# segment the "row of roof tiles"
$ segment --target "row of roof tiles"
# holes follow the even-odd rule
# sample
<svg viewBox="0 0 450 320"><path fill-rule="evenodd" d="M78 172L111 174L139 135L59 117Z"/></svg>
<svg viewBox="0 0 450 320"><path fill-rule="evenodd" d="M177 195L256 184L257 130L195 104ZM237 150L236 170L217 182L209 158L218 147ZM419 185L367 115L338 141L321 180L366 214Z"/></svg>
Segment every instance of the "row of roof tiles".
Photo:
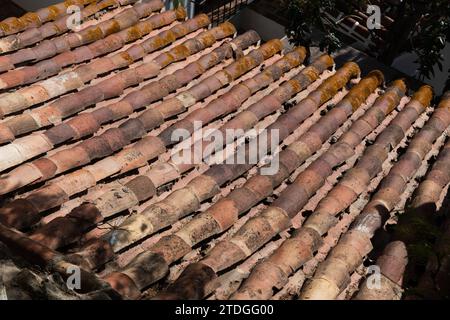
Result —
<svg viewBox="0 0 450 320"><path fill-rule="evenodd" d="M379 129L405 98L407 87L403 80L393 81L374 103L369 102L384 83L382 72L372 71L360 80L360 67L351 61L335 71L328 71L335 65L331 56L323 55L302 68L307 51L303 46L284 52L282 43L275 39L259 45L259 37L253 30L233 38L236 30L229 22L204 31L210 20L203 14L187 21L183 9L160 12L162 1L84 1L83 16L88 17L101 10L118 10L112 19L103 19L79 32L57 27L63 18L54 17L27 24L24 17L15 29L2 22L5 35L27 30L14 36L15 47L8 46L12 36L0 39L2 47L20 51L2 56L0 62L8 72L0 74L0 81L5 89L36 82L4 93L0 98L0 114L7 117L0 125L0 164L0 192L6 200L0 210L0 240L33 262L65 275L66 268L76 263L83 268L83 291L111 288L123 298L139 298L146 289L169 274L173 265L188 255L200 244L230 231L248 211L276 193L276 199L220 242L211 242L212 248L197 262L190 263L176 280L158 294L156 298L205 298L220 282L224 272L253 255L276 236L293 226L293 221L336 168L355 156L360 158L318 203L313 213L271 254L253 268L243 283L230 297L234 299L268 299L287 284L289 278L315 256L328 232L337 225L339 218L383 171L383 166L392 150L408 137L407 132L431 105L432 89L426 85L419 89L370 146L359 156L356 151L369 135ZM304 287L300 295L302 299L336 298L344 291L356 269L373 250L371 241L376 231L384 225L408 185L450 123L448 94L423 127L410 142L408 148L384 178L377 191ZM223 133L228 129L240 129L242 134L270 118L273 114L277 115L267 126L268 131L277 130L283 150L268 150L278 156L279 168L276 174L251 173L263 154L243 164L209 163L189 181L185 175L200 168L197 164L181 164L174 161L178 145L171 138L176 129L183 129L193 136L198 120L206 127L218 122L217 131ZM405 264L411 230L399 228L394 242L388 245L378 260L383 279L381 290L373 291L363 285L356 298L399 299ZM442 173L449 164L446 146L412 200L411 208L422 208L424 204L438 205L450 176ZM139 211L125 217L117 227L86 241L86 233L138 207ZM141 252L135 252L123 265L111 264L153 234L157 237ZM83 193L108 179L102 192L86 203ZM293 140L292 135L319 111L319 120ZM173 188L160 197L158 190L177 180L187 180L182 187ZM246 182L224 195L224 189L241 176L247 176ZM158 234L194 213L192 217L162 238ZM216 153L228 147L238 137L215 144ZM249 144L243 143L230 157L242 149L248 160L251 156ZM329 147L324 147L338 130L343 130L343 135ZM80 201L70 212L64 211L64 202ZM336 104L327 112L322 108L341 94ZM54 218L44 218L54 208L62 209ZM31 65L14 69L14 65L32 59ZM292 108L286 108L291 99L300 99ZM172 73L165 72L171 65L178 66ZM190 147L191 157L195 157L195 147ZM194 55L198 57L190 62L183 61ZM204 137L203 147L208 145L208 137ZM36 42L36 47L21 49ZM355 116L363 105L362 115ZM203 160L215 154L208 152ZM95 275L106 264L106 270Z"/></svg>

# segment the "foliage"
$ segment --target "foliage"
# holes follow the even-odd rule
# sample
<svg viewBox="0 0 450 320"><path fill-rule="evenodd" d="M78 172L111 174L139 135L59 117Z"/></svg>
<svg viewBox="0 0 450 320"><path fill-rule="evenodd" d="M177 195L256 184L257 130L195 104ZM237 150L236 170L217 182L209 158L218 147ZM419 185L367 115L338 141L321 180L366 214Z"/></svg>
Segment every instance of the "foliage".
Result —
<svg viewBox="0 0 450 320"><path fill-rule="evenodd" d="M427 77L433 76L435 65L441 70L443 58L441 52L449 38L450 32L450 0L435 0L431 1L419 0L404 0L402 1L385 1L384 3L391 3L382 8L382 11L388 9L394 16L394 22L389 28L389 32L385 40L385 46L375 48L371 53L387 64L391 64L395 58L406 52L415 52L418 58L420 76ZM287 32L293 43L298 44L318 46L322 49L331 53L342 47L346 40L344 36L337 31L336 24L326 18L325 12L341 12L346 16L351 14L353 9L357 8L363 12L370 1L355 0L351 1L329 0L294 0L285 2L286 16L288 21ZM312 34L318 31L324 33L317 39L313 38Z"/></svg>
<svg viewBox="0 0 450 320"><path fill-rule="evenodd" d="M288 36L290 36L293 43L311 46L311 45L318 46L322 49L331 53L342 47L344 43L341 35L335 29L335 25L327 19L325 13L340 10L347 14L351 13L352 6L345 2L333 0L294 0L292 1L286 1L286 9L287 19L289 22L286 29ZM318 40L312 37L313 32L316 28L319 31L323 32L323 36ZM361 6L367 1L355 0L356 5Z"/></svg>
<svg viewBox="0 0 450 320"><path fill-rule="evenodd" d="M174 8L178 8L179 6L183 6L183 1L181 0L172 0L172 3Z"/></svg>
<svg viewBox="0 0 450 320"><path fill-rule="evenodd" d="M408 36L411 40L411 51L415 52L418 56L419 70L421 75L428 78L434 75L434 66L436 65L441 72L443 67L442 65L443 57L441 53L447 41L450 41L450 1L446 0L444 1L433 1L427 2L427 10L419 20L414 31Z"/></svg>

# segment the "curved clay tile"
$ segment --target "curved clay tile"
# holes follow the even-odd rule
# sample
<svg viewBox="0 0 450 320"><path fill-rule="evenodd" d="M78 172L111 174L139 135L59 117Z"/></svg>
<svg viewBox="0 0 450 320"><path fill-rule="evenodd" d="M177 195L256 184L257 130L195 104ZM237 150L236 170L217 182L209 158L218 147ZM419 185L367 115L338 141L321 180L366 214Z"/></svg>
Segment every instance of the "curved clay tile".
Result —
<svg viewBox="0 0 450 320"><path fill-rule="evenodd" d="M46 22L55 20L60 17L68 15L67 8L73 5L82 6L86 6L98 0L68 0L45 8L40 9L35 12L29 12L22 16L18 18L14 17L8 18L0 22L0 37L17 33L27 29L39 26Z"/></svg>
<svg viewBox="0 0 450 320"><path fill-rule="evenodd" d="M377 259L376 264L380 269L380 280L379 287L370 285L367 280L363 281L357 294L353 300L399 300L403 289L401 288L403 275L405 268L408 263L408 257L405 245L401 241L396 241L388 244L385 248L381 256Z"/></svg>
<svg viewBox="0 0 450 320"><path fill-rule="evenodd" d="M6 224L16 221L23 227L32 220L39 219L39 213L61 204L70 196L92 187L98 181L119 172L124 173L142 166L165 151L165 146L159 137L147 136L118 153L89 166L69 174L38 190L28 197L19 201L32 201L34 209L27 213L17 211L18 217L11 212L16 210L14 202L1 209L1 216L5 213ZM192 88L188 91L194 99L197 93L195 88L202 87L204 83L208 83L209 94L204 91L198 92L201 99L227 85L281 50L281 41L270 41L212 76L205 79L199 85ZM142 136L145 131L145 123L133 118L120 127L120 132L126 137L136 136L140 131ZM100 152L104 149L91 148L92 152ZM243 60L249 62L249 57L254 62L242 64ZM30 219L24 218L27 215ZM183 99L186 95L181 95ZM241 67L236 68L237 64Z"/></svg>
<svg viewBox="0 0 450 320"><path fill-rule="evenodd" d="M60 120L84 109L91 105L106 99L121 95L126 88L138 84L145 79L149 79L156 76L166 67L172 63L185 59L189 56L213 45L217 41L232 36L236 30L229 22L212 29L206 31L159 55L151 61L139 65L135 68L124 70L105 80L59 99L50 105L15 118L9 122L3 122L3 128L13 129L15 133L23 133L49 125L56 120ZM89 113L80 114L63 123L57 125L42 133L28 136L18 139L7 145L0 148L0 172L52 149L57 145L73 139L78 139L94 133L99 129L101 125L110 121L119 119L130 114L134 111L134 104L137 109L146 105L140 102L147 97L145 93L152 93L155 84L151 83L141 90L129 94L119 103L112 104ZM176 78L175 81L166 81L162 83L167 90L158 92L167 94L177 89L178 82ZM165 96L157 96L156 100ZM173 76L165 79L172 80Z"/></svg>
<svg viewBox="0 0 450 320"><path fill-rule="evenodd" d="M63 217L37 231L34 238L43 240L49 245L53 247L57 247L63 243L73 241L84 231L83 226L88 227L94 223L97 218L103 219L102 214L106 217L116 212L114 207L109 204L108 200L111 199L116 207L133 205L135 197L141 200L154 195L154 191L150 182L157 186L164 183L163 180L169 177L177 177L169 170L176 170L174 166L161 164L163 166L155 166L145 174L147 176L138 176L124 186L127 192L120 192L124 190L113 189L101 196L95 201L96 207L91 204L82 205L74 210L72 216ZM294 95L316 79L324 70L333 66L333 60L328 56L323 56L292 79L283 84L284 90L287 90L293 86L294 80L298 83L294 87L297 91L290 93ZM93 268L106 262L113 254L112 248L107 242L101 241L94 241L94 243L88 243L75 255L84 257L92 269ZM221 184L225 183L226 179L233 180L233 175L238 177L242 166L238 166L234 172L229 172ZM286 55L291 60L297 54L299 59L303 55L303 51L300 47L297 52L293 52ZM58 231L59 227L63 227L67 236L61 236ZM220 167L211 170L214 172L224 172ZM116 199L122 198L124 201L115 202ZM252 81L246 81L243 83L252 84ZM284 61L280 61L280 65L285 65ZM116 198L117 191L121 196ZM263 85L266 81L262 81L259 85ZM128 197L128 192L134 196ZM291 97L283 96L286 100ZM74 229L74 223L76 220L76 226ZM272 67L267 70L274 70ZM81 220L76 217L83 217Z"/></svg>
<svg viewBox="0 0 450 320"><path fill-rule="evenodd" d="M21 33L8 36L0 39L0 53L5 53L23 48L39 42L45 39L53 36L62 34L70 30L67 22L68 18L64 16L50 22L48 22L40 26L27 29L27 30ZM80 12L80 17L82 21L87 19L96 14L106 9L124 6L137 2L139 0L104 0L92 3L83 8Z"/></svg>
<svg viewBox="0 0 450 320"><path fill-rule="evenodd" d="M445 226L448 222L441 223L441 218L440 211L446 210L444 204L438 207L445 192L446 187L450 182L450 140L448 140L441 149L437 158L428 172L415 191L410 202L403 213L399 217L392 236L393 240L399 240L405 243L408 251L409 260L404 279L405 286L414 288L411 292L406 295L406 299L413 298L421 298L420 294L429 297L439 299L438 288L443 289L447 287L436 277L440 272L433 261L435 254L442 254L443 258L446 253L440 247L439 242L445 241ZM424 262L427 258L432 261L427 265L427 270L419 279L417 287L413 284L417 282L417 275L423 273L423 266ZM444 226L441 230L444 236L442 239L438 239L440 225ZM426 248L423 254L417 254L419 248ZM434 284L436 279L441 284ZM445 263L441 264L444 268Z"/></svg>
<svg viewBox="0 0 450 320"><path fill-rule="evenodd" d="M133 141L142 137L149 131L157 127L168 117L166 104L162 103L134 118L127 120L117 128L112 128L97 136L87 139L73 147L58 152L50 156L35 160L30 163L26 163L16 168L0 179L1 192L8 192L26 185L32 183L48 180L61 173L86 164L95 160L109 155L119 150ZM170 91L172 92L184 86L207 70L224 60L233 56L233 48L243 49L259 40L257 34L250 32L236 38L232 42L227 42L207 55L168 76L126 96L116 104L108 105L97 110L94 115L110 112L112 117L119 106L125 112L119 113L123 118L128 110L134 111L164 97ZM109 118L105 116L99 125L118 118ZM177 82L171 81L172 87L168 89L169 78L176 78ZM128 132L128 127L142 127ZM134 101L138 102L130 105L126 104ZM145 93L146 99L141 98ZM47 170L52 167L55 170ZM137 101L132 99L138 97ZM148 115L153 113L153 117Z"/></svg>
<svg viewBox="0 0 450 320"><path fill-rule="evenodd" d="M56 219L34 232L32 237L47 245L52 248L57 248L78 240L83 234L86 228L81 228L77 221L77 217L85 216L90 212L98 212L99 218L92 222L98 223L101 220L121 211L128 209L140 202L148 199L155 195L158 186L157 181L151 181L152 173L156 172L151 170L148 175L141 175L135 178L125 185L120 188L114 188L106 192L89 204L84 204L73 210L70 214L63 218ZM296 50L287 54L255 77L234 86L228 93L221 96L206 106L207 108L219 101L226 103L227 96L237 93L233 89L254 81L258 85L253 87L254 92L249 91L246 97L240 96L245 100L240 102L242 103L258 90L275 81L284 73L297 66L302 62L305 56L305 48L299 48ZM61 236L53 234L53 230L60 230L61 228L67 231ZM218 191L218 188L213 188L212 192ZM86 225L86 227L89 227L93 225Z"/></svg>
<svg viewBox="0 0 450 320"><path fill-rule="evenodd" d="M15 230L6 227L0 224L0 241L33 264L44 268L50 272L59 274L66 281L71 274L66 271L79 269L81 275L80 280L80 284L84 292L88 292L105 289L107 290L111 290L110 286L96 275L84 269L83 262L79 259L74 263L69 261L64 255L48 248L39 243L32 240L25 235Z"/></svg>
<svg viewBox="0 0 450 320"><path fill-rule="evenodd" d="M240 215L271 194L275 189L279 185L310 156L320 148L321 144L305 148L307 141L308 134L304 134L280 153L279 158L281 169L274 175L264 175L258 174L252 177L240 188L235 189L226 197L219 200L207 210L193 219L179 230L171 235L164 237L151 247L147 252L141 254L159 262L153 264L150 273L144 276L131 274L130 276L139 288L143 288L160 279L157 275L164 275L170 264L174 262L190 252L191 248L202 241L225 231L235 223ZM382 79L379 73L373 73L356 85L333 110L338 111L328 113L309 129L310 133L317 130L322 132L319 138L324 143L334 132L365 100L381 83ZM204 200L197 191L212 192L219 187L216 183L206 189L210 171L206 171L203 175L192 180L183 190L187 192L194 192L200 200ZM114 279L122 273L130 275L129 264L120 271L106 277L114 288ZM170 195L163 201L166 208L174 207L175 203ZM273 128L284 124L280 117L274 124ZM286 134L281 136L281 141L289 134L290 130ZM195 207L188 209L194 211L199 209ZM130 265L136 266L136 259ZM172 216L166 209L168 216ZM153 208L159 207L156 203ZM303 152L297 152L300 148Z"/></svg>
<svg viewBox="0 0 450 320"><path fill-rule="evenodd" d="M152 167L148 172L143 175L138 176L126 184L127 189L127 195L120 191L120 198L125 201L120 201L120 205L129 205L135 201L135 196L139 199L155 195L155 188L175 179L192 166L178 165L171 161ZM271 92L285 93L278 99L284 99L284 103L304 89L318 78L323 71L332 67L334 62L330 56L324 55L318 59L311 65L304 69L290 80L283 83L280 87ZM247 164L231 166L224 164L211 167L207 172L208 178L206 179L198 178L195 183L205 184L202 190L208 192L212 195L217 187L235 179L253 167L253 164ZM87 215L92 209L97 210L106 215L110 215L116 212L114 208L109 205L109 200L114 201L114 192L118 190L115 189L94 201L100 209L94 209L95 207L88 205L79 207L83 215ZM87 249L83 249L79 252L93 266L97 266L103 264L107 258L104 254L99 261L96 250ZM139 215L128 218L126 222L127 226L123 225L124 228L134 229L135 225L139 224ZM94 242L99 250L105 250L112 253L113 251L108 241L100 241ZM117 241L114 246L116 250L120 250L121 246L130 244L132 237L124 237L122 241ZM301 122L309 116L314 110L307 108L299 117L297 121ZM150 229L141 232L137 231L133 236L141 237L145 236L147 232L154 232ZM114 233L110 233L104 237L116 237ZM283 100L278 100L280 109ZM289 130L294 130L292 122ZM285 123L278 123L273 126L282 125ZM91 244L87 244L87 248L91 248ZM139 190L148 190L145 193ZM150 210L150 218L152 218L152 214ZM266 99L263 97L260 102ZM258 102L252 105L260 104ZM329 87L327 85L322 88Z"/></svg>
<svg viewBox="0 0 450 320"><path fill-rule="evenodd" d="M450 121L450 93L444 95L438 108L433 109L431 87L424 86L407 98L404 80L398 80L379 90L384 78L377 70L360 79L360 67L351 62L334 72L334 60L326 54L303 67L307 49L299 47L287 52L279 39L260 44L258 34L252 30L237 36L235 27L227 22L213 29L205 13L188 20L184 9L164 10L162 0L72 0L19 17L0 21L0 116L0 162L0 242L10 253L22 256L24 267L40 274L57 273L67 280L67 268L81 267L82 291L72 296L86 298L138 299L153 296L162 299L199 298L232 299L402 299L442 298L449 295L450 221L446 215L450 174L450 140L446 137ZM361 277L361 270L373 258L378 260L380 287L372 287L373 279ZM82 27L69 31L67 6L80 5ZM377 240L371 240L389 218L389 225ZM97 13L108 13L96 22ZM265 129L253 139L254 130ZM382 250L388 236L391 243Z"/></svg>
<svg viewBox="0 0 450 320"><path fill-rule="evenodd" d="M217 273L248 257L278 233L290 227L290 219L294 217L321 186L330 174L331 168L342 163L354 154L354 149L364 138L368 134L378 126L384 118L378 113L376 117L372 112L368 116L364 115L354 122L349 130L353 135L344 135L304 171L300 173L293 183L288 186L273 203L260 214L246 222L230 239L220 242L209 252L207 256L198 263L188 266L177 281L172 285L158 298L200 298L205 292L205 287L211 280L215 278ZM383 110L385 115L395 108L406 89L402 83L391 87L386 94L378 98L372 108ZM306 136L308 146L314 143L320 146L318 133L308 132ZM204 278L195 285L187 285L188 280ZM323 128L318 132L324 132Z"/></svg>
<svg viewBox="0 0 450 320"><path fill-rule="evenodd" d="M124 68L143 58L147 54L159 50L190 33L194 32L201 28L206 27L210 23L209 18L202 14L192 19L186 21L160 33L140 43L134 45L124 51L119 52L111 56L105 56L86 64L76 67L73 71L65 72L61 74L4 95L0 97L0 114L6 115L20 111L72 91L80 87L103 74L107 74L114 70ZM167 11L162 14L154 15L155 28L159 25L170 24L178 18L182 18L185 13L183 9L177 9L177 11ZM9 134L2 134L0 140L2 142L14 140L14 131L11 129ZM17 116L13 121L20 122L21 116ZM8 124L6 123L3 130L7 130ZM35 109L34 112L41 109Z"/></svg>
<svg viewBox="0 0 450 320"><path fill-rule="evenodd" d="M431 149L435 141L447 128L450 124L450 94L442 99L438 107L423 128L416 134L405 152L391 169L389 173L381 182L377 191L350 227L349 231L342 236L337 245L333 248L325 261L320 264L314 276L301 293L300 299L334 299L344 288L350 276L362 262L364 258L372 249L371 239L379 228L383 226L405 189L407 184L421 166L423 160Z"/></svg>
<svg viewBox="0 0 450 320"><path fill-rule="evenodd" d="M430 104L432 96L431 88L424 86L415 94L407 105L397 115L387 128L381 132L373 144L367 148L354 167L348 170L328 194L319 202L314 211L306 220L300 228L295 231L291 238L287 240L266 260L254 269L239 291L232 298L237 299L267 299L273 296L273 283L277 283L277 287L283 286L287 281L288 277L312 258L313 253L319 249L323 243L322 238L330 229L338 223L338 215L351 205L363 191L367 189L371 180L381 171L383 162L387 159L389 152L401 142L410 127ZM365 113L366 119L377 117L377 112L381 116L384 112L376 108L371 108ZM262 275L272 274L269 281Z"/></svg>
<svg viewBox="0 0 450 320"><path fill-rule="evenodd" d="M153 30L154 17L149 15L163 7L163 3L159 0L148 0L136 4L132 7L121 12L114 17L79 31L58 37L54 39L44 41L34 47L20 50L10 55L0 57L0 69L4 71L13 68L13 65L32 60L40 61L35 64L10 71L0 75L0 89L6 89L35 82L58 73L66 66L88 60L92 58L121 48L125 43L134 41L149 33ZM147 16L151 16L143 21L139 20Z"/></svg>

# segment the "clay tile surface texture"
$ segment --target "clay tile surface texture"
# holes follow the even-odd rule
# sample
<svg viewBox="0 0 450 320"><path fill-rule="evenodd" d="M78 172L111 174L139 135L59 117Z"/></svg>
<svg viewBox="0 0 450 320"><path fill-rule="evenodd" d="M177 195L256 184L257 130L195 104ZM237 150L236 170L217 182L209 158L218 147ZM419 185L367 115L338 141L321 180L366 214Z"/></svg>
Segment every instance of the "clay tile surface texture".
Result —
<svg viewBox="0 0 450 320"><path fill-rule="evenodd" d="M68 267L80 267L83 273L82 292L69 293L72 299L118 298L129 299L277 299L393 300L447 297L449 293L449 225L447 192L450 181L450 142L447 137L450 120L450 92L435 98L432 87L424 86L411 90L404 79L386 79L380 70L362 70L356 62L336 64L332 56L325 54L309 57L307 47L287 47L281 39L262 40L254 30L239 33L229 21L212 27L208 15L201 14L189 19L183 7L167 10L161 0L70 0L0 23L0 249L11 253L30 269L60 274L65 279ZM81 19L76 27L69 23L71 6L78 6ZM376 287L365 274L376 264L380 279ZM4 292L17 294L17 287L5 281ZM383 241L374 240L383 232Z"/></svg>

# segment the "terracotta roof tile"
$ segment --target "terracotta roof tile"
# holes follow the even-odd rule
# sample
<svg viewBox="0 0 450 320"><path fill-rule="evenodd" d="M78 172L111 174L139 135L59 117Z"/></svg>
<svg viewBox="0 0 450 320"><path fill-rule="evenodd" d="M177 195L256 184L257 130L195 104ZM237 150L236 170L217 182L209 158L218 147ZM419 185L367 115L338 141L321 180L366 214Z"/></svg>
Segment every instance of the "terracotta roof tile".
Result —
<svg viewBox="0 0 450 320"><path fill-rule="evenodd" d="M283 299L298 296L302 299L401 299L403 280L418 272L410 249L418 242L430 241L429 233L416 231L418 224L432 228L440 222L433 217L444 204L449 181L449 142L443 144L450 121L447 93L433 112L432 89L425 85L410 96L404 80L394 80L385 87L381 71L362 72L357 64L351 61L335 69L333 57L323 55L309 61L305 47L287 50L277 38L261 44L258 34L252 30L238 35L230 22L208 29L209 19L203 14L187 20L184 9L162 11L162 1L97 1L78 1L85 22L81 31L69 30L65 24L67 2L38 12L39 19L31 19L34 15L0 22L0 49L7 53L0 58L0 82L5 89L0 98L0 139L0 193L2 197L0 212L0 241L31 263L66 277L66 268L77 265L83 269L83 293L101 292L108 297L143 298ZM445 244L448 229L438 224L442 234L435 238L426 271L420 279L419 291L439 297L446 287L436 293L430 283L445 283L445 266L433 264L435 252L448 257ZM381 287L372 291L360 274L367 256L376 258L381 274ZM397 223L388 245L372 242L373 236L386 222ZM147 288L165 277L169 285L159 283L151 295ZM266 152L255 152L251 144L267 145ZM256 133L256 138L248 138L253 129L267 129ZM266 170L276 163L278 169L267 175ZM178 162L180 156L199 161ZM101 12L107 13L95 20L89 18ZM278 139L274 146L270 143L276 132ZM187 134L173 141L179 131ZM230 129L234 129L234 136L226 136Z"/></svg>
<svg viewBox="0 0 450 320"><path fill-rule="evenodd" d="M49 21L53 21L68 14L67 9L70 5L86 6L96 1L97 0L69 0L44 8L40 9L35 12L29 12L22 16L18 18L14 17L8 18L0 22L0 36L10 35L32 28L40 26L44 23Z"/></svg>

